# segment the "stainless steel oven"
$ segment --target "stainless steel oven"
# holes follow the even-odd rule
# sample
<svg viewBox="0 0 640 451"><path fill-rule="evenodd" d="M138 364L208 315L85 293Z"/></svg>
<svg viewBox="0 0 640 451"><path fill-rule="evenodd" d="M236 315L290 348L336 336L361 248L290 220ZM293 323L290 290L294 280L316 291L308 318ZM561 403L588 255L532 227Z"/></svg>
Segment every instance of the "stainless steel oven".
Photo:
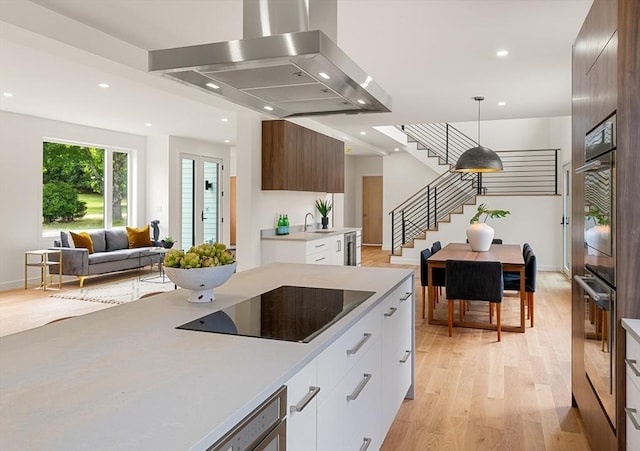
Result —
<svg viewBox="0 0 640 451"><path fill-rule="evenodd" d="M583 293L584 303L584 366L586 375L612 427L616 428L615 396L616 300L616 171L615 151L616 147L616 117L614 113L590 131L585 138L585 165L576 169L576 174L584 174L584 274L573 276Z"/></svg>
<svg viewBox="0 0 640 451"><path fill-rule="evenodd" d="M206 450L208 451L286 451L286 419L287 387L283 386L272 395L226 434Z"/></svg>

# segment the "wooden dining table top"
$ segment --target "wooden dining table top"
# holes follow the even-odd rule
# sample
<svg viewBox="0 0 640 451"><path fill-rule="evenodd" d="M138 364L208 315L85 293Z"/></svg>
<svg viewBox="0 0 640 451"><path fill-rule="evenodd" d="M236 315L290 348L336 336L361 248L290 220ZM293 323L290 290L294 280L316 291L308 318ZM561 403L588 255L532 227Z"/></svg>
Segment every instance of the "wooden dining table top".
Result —
<svg viewBox="0 0 640 451"><path fill-rule="evenodd" d="M516 266L524 266L524 260L520 245L508 244L493 244L488 251L480 252L472 251L470 245L466 243L449 243L439 251L427 259L428 263L444 263L448 260L483 261L500 261L503 265Z"/></svg>

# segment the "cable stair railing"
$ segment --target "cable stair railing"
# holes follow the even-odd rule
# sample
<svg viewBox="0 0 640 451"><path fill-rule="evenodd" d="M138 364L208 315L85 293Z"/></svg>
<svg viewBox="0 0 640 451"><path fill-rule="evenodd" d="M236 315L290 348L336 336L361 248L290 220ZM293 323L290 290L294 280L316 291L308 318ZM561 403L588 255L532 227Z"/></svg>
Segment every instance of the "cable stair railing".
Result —
<svg viewBox="0 0 640 451"><path fill-rule="evenodd" d="M541 195L558 194L558 157L559 149L543 149L498 151L504 166L504 171L499 173L457 173L452 170L458 159L466 150L479 144L451 125L446 123L404 125L399 127L407 136L409 142L415 142L417 150L426 150L428 156L438 158L438 163L449 166L445 172L390 212L392 219L392 255L400 255L403 247L412 247L414 239L426 237L426 231L437 230L439 222L449 222L451 213L462 213L464 205L475 204L476 196L489 194L502 195Z"/></svg>

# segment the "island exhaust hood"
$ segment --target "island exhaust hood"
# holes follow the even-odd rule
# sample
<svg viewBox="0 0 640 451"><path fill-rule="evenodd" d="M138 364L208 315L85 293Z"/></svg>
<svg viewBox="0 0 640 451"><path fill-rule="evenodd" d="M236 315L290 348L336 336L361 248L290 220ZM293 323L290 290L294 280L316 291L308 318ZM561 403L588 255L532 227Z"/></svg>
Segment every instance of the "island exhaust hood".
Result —
<svg viewBox="0 0 640 451"><path fill-rule="evenodd" d="M153 51L149 51L149 71L159 73L212 94L219 95L234 103L281 118L300 116L384 112L391 112L391 98L371 77L345 54L329 36L335 37L337 26L337 0L243 0L243 21L244 39Z"/></svg>

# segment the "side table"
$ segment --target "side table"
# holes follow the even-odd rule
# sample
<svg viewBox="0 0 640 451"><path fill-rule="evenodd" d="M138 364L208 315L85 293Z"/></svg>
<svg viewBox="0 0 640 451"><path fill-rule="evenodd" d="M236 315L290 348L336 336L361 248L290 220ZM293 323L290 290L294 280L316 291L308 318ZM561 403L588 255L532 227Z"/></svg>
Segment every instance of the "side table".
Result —
<svg viewBox="0 0 640 451"><path fill-rule="evenodd" d="M41 287L45 292L47 288L47 272L50 265L60 265L59 273L58 288L62 288L62 250L54 250L43 249L39 250L25 251L25 290L27 289L28 277L28 267L35 267L40 268L40 289ZM48 256L58 254L58 261L51 260ZM53 284L53 275L49 273L50 278L49 285ZM37 261L29 256L36 256L40 258Z"/></svg>

